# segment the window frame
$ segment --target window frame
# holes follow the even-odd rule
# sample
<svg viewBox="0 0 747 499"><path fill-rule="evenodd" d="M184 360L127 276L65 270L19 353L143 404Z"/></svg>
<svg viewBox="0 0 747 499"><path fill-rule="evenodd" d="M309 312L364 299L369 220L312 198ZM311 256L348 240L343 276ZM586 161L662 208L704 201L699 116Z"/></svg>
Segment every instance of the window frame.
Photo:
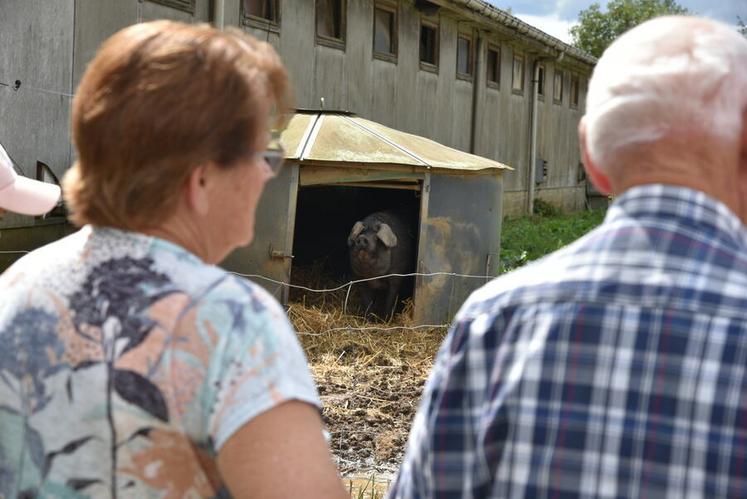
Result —
<svg viewBox="0 0 747 499"><path fill-rule="evenodd" d="M486 86L497 90L500 89L501 77L501 48L498 44L488 43L486 54ZM491 51L492 52L496 53L496 58L494 70L496 79L491 81L490 77L490 73L488 70L488 63Z"/></svg>
<svg viewBox="0 0 747 499"><path fill-rule="evenodd" d="M419 55L418 53L420 70L427 71L433 73L438 73L440 66L440 44L441 40L440 27L440 19L436 20L421 15L419 26ZM423 27L430 29L435 33L434 51L433 58L435 63L431 63L423 60L420 50L420 40L422 37L422 33Z"/></svg>
<svg viewBox="0 0 747 499"><path fill-rule="evenodd" d="M275 11L277 14L274 20L253 15L248 13L245 4L250 0L241 0L240 2L241 18L242 24L255 28L270 31L279 32L282 16L280 0L271 0L274 4Z"/></svg>
<svg viewBox="0 0 747 499"><path fill-rule="evenodd" d="M341 11L340 18L340 32L342 36L341 38L335 38L320 34L318 30L318 21L319 15L318 2L321 0L315 0L314 5L314 27L316 44L345 51L346 47L347 31L347 0L335 0L340 2L340 7Z"/></svg>
<svg viewBox="0 0 747 499"><path fill-rule="evenodd" d="M563 70L556 67L554 71L553 86L553 103L558 105L562 105L563 100L564 86L565 75ZM560 96L558 99L556 92L556 81L558 81L558 77L560 77Z"/></svg>
<svg viewBox="0 0 747 499"><path fill-rule="evenodd" d="M518 51L514 51L512 59L512 78L511 89L513 94L520 95L524 95L526 76L526 58L524 54ZM521 60L521 70L520 87L516 88L515 84L516 78L515 68L517 59Z"/></svg>
<svg viewBox="0 0 747 499"><path fill-rule="evenodd" d="M397 63L399 45L398 41L399 25L399 7L398 2L394 2L385 0L376 0L373 4L372 52L374 58L390 62ZM389 53L377 51L376 46L376 10L382 10L391 13L393 17L392 22L392 31L391 36L393 52Z"/></svg>
<svg viewBox="0 0 747 499"><path fill-rule="evenodd" d="M569 107L572 109L579 109L580 93L580 78L578 74L572 73L570 75L570 81L569 88L570 92L569 97ZM575 100L574 97L574 81L575 83Z"/></svg>
<svg viewBox="0 0 747 499"><path fill-rule="evenodd" d="M540 101L544 101L546 94L546 81L547 69L545 63L538 63L538 75L537 90L538 88L537 94ZM542 76L540 79L540 73Z"/></svg>
<svg viewBox="0 0 747 499"><path fill-rule="evenodd" d="M154 3L158 4L188 13L194 15L196 8L196 0L148 0Z"/></svg>
<svg viewBox="0 0 747 499"><path fill-rule="evenodd" d="M468 81L473 81L475 69L474 62L474 56L475 50L474 37L472 33L458 32L457 35L457 39L455 63L455 74L457 78ZM468 64L468 73L463 73L459 71L459 39L463 40L467 40L469 44L467 66Z"/></svg>

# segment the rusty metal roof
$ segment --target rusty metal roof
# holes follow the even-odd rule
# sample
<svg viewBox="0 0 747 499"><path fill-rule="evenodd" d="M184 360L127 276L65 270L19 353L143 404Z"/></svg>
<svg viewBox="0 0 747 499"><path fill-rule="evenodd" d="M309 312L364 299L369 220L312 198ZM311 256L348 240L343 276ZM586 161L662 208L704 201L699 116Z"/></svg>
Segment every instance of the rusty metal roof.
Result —
<svg viewBox="0 0 747 499"><path fill-rule="evenodd" d="M377 164L386 165L397 165L465 171L478 171L490 169L509 170L513 168L499 162L451 148L423 137L399 131L347 113L322 111L300 111L294 115L281 135L280 140L286 152L285 160L293 160L302 163L316 163L346 165L353 167Z"/></svg>

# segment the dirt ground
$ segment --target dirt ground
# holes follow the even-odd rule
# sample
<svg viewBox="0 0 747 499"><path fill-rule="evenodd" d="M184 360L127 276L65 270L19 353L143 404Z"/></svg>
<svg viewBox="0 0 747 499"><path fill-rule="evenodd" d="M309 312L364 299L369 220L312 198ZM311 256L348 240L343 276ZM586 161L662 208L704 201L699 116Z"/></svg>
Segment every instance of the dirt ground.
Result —
<svg viewBox="0 0 747 499"><path fill-rule="evenodd" d="M331 447L342 475L352 489L370 488L372 478L378 483L380 493L394 477L402 459L411 423L418 406L423 387L432 366L433 360L446 331L442 329L413 329L408 309L387 323L365 321L360 318L342 314L342 308L333 304L303 305L296 303L289 306L289 315L296 328L309 361L324 405L323 417L331 436ZM383 497L369 492L361 496L351 489L352 497Z"/></svg>

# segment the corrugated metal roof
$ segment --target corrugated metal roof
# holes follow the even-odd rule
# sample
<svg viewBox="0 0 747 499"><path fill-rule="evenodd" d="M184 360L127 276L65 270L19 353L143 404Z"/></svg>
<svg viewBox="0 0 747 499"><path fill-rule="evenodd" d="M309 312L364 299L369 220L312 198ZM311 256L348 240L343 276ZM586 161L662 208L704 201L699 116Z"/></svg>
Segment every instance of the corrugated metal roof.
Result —
<svg viewBox="0 0 747 499"><path fill-rule="evenodd" d="M513 169L502 163L454 149L423 137L399 131L369 120L345 113L321 111L317 112L299 112L294 115L281 135L281 142L286 152L286 159L306 163L332 163L356 165L386 164L465 171L477 171L489 169L508 170Z"/></svg>

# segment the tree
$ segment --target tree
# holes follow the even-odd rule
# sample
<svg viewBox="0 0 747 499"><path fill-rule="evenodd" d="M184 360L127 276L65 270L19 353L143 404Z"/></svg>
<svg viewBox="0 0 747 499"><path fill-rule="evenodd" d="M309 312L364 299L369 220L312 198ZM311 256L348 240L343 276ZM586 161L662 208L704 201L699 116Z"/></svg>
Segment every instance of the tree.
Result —
<svg viewBox="0 0 747 499"><path fill-rule="evenodd" d="M740 33L744 36L747 37L747 26L740 16L737 16L737 28Z"/></svg>
<svg viewBox="0 0 747 499"><path fill-rule="evenodd" d="M596 57L600 57L604 50L619 36L630 29L647 20L658 16L670 14L689 14L689 11L672 0L612 0L607 3L606 13L602 11L599 3L594 3L588 8L579 12L579 23L570 30L574 45Z"/></svg>

